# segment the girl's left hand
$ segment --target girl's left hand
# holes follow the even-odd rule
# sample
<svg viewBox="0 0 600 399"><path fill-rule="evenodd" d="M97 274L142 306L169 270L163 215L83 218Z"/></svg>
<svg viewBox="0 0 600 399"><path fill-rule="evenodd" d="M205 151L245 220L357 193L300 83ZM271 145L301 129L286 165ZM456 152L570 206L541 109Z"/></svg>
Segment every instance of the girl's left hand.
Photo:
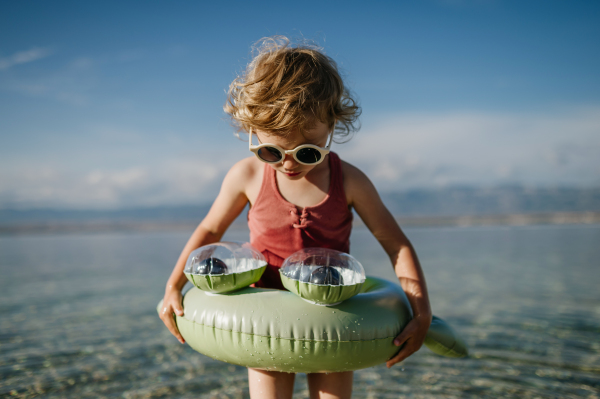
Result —
<svg viewBox="0 0 600 399"><path fill-rule="evenodd" d="M389 368L395 364L404 360L422 347L427 332L432 320L431 316L417 316L411 320L401 333L394 339L394 345L401 347L400 351L392 358L386 362L387 367Z"/></svg>

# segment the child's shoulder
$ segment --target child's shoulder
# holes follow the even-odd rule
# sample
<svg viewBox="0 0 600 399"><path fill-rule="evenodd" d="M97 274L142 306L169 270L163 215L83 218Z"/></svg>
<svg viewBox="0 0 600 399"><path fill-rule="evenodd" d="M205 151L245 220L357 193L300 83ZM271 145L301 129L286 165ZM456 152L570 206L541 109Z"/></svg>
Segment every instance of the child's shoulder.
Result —
<svg viewBox="0 0 600 399"><path fill-rule="evenodd" d="M366 197L376 194L377 192L374 186L365 173L355 166L343 160L341 162L342 167L343 181L344 188L349 204L354 204L359 198Z"/></svg>
<svg viewBox="0 0 600 399"><path fill-rule="evenodd" d="M237 162L231 167L226 176L224 181L224 185L227 186L236 191L241 191L247 195L254 191L256 186L261 184L265 164L256 159L256 157L247 157Z"/></svg>
<svg viewBox="0 0 600 399"><path fill-rule="evenodd" d="M229 170L229 174L239 175L243 177L247 178L254 175L262 173L264 169L264 163L259 161L256 157L250 156L239 161L234 164Z"/></svg>
<svg viewBox="0 0 600 399"><path fill-rule="evenodd" d="M343 179L344 177L344 183L348 182L350 184L361 184L370 181L364 172L363 172L357 167L345 161L341 160Z"/></svg>

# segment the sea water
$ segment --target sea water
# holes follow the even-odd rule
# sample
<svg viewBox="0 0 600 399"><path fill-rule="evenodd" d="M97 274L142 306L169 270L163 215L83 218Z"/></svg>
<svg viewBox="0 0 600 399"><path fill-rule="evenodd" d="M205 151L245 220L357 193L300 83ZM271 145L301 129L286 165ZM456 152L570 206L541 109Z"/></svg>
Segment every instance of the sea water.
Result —
<svg viewBox="0 0 600 399"><path fill-rule="evenodd" d="M598 398L600 387L600 225L583 226L545 226L407 229L406 233L414 245L426 275L434 315L444 318L465 338L471 353L467 359L440 358L425 348L390 370L383 365L355 372L354 398L478 398L482 397L557 398ZM173 339L156 314L155 306L164 293L164 284L190 232L130 233L10 236L0 236L0 396L67 398L104 397L133 398L157 397L248 398L247 369L209 359ZM395 280L389 259L365 228L354 229L350 251L364 265L367 274ZM297 376L294 397L308 397L305 375ZM228 231L226 239L247 240L247 230Z"/></svg>

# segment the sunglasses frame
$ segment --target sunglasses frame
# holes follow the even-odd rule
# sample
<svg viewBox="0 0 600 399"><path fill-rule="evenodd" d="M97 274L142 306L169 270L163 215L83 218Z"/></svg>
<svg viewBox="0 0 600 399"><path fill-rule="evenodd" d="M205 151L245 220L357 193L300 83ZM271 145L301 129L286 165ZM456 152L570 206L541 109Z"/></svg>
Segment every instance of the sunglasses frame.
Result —
<svg viewBox="0 0 600 399"><path fill-rule="evenodd" d="M317 165L322 162L327 154L329 154L331 145L333 141L333 135L334 129L328 134L329 143L325 148L310 144L303 144L291 150L285 150L277 145L269 143L262 143L256 146L252 145L252 137L253 133L251 129L249 132L249 150L253 152L260 161L270 164L275 164L282 163L285 159L285 155L293 155L295 161L303 165ZM317 162L311 163L306 163L299 160L296 155L299 151L306 148L316 149L321 154L321 158ZM259 156L258 151L266 147L272 147L278 150L283 156L281 160L268 162ZM257 134L257 139L260 141Z"/></svg>

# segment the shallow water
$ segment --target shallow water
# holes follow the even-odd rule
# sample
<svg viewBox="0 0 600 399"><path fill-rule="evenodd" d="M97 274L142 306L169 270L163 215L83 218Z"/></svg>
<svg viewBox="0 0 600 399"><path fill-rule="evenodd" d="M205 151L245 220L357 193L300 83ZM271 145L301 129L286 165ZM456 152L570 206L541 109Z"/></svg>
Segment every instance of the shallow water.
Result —
<svg viewBox="0 0 600 399"><path fill-rule="evenodd" d="M450 322L465 338L472 354L466 359L447 359L435 355L424 348L401 365L386 370L384 365L355 372L354 398L467 398L472 397L599 398L600 394L600 226L589 226L565 226L407 229L407 234L415 246L426 273L434 313ZM0 237L0 396L74 398L97 397L143 398L148 397L247 398L246 369L215 361L197 353L171 337L156 315L155 305L162 296L166 279L189 233L118 233L108 234ZM388 259L366 229L355 229L352 239L352 252L365 266L367 274L394 279ZM307 397L306 378L299 374L295 388L297 398ZM245 240L246 231L232 231L227 238Z"/></svg>

